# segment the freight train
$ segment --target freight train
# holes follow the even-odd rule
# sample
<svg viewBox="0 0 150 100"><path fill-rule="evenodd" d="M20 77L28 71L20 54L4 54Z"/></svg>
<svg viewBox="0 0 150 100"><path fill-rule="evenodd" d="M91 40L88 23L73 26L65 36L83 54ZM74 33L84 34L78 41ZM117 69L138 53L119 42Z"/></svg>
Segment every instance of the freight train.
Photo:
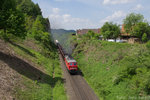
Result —
<svg viewBox="0 0 150 100"><path fill-rule="evenodd" d="M66 53L65 52L62 47L59 43L58 40L55 40L56 44L57 45L60 52L60 54L61 54L66 66L68 71L72 74L73 74L77 73L78 69L77 63L75 59Z"/></svg>

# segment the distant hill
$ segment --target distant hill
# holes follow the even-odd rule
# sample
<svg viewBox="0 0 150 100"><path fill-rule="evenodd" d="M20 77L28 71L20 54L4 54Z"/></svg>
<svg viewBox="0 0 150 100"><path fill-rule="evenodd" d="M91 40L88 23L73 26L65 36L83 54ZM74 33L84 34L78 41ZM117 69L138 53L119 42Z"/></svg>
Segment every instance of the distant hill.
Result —
<svg viewBox="0 0 150 100"><path fill-rule="evenodd" d="M51 29L51 33L54 34L62 34L73 33L77 32L75 30L71 30L59 29Z"/></svg>
<svg viewBox="0 0 150 100"><path fill-rule="evenodd" d="M71 54L72 52L72 50L71 47L72 49L71 42L72 33L76 33L76 31L72 30L58 29L51 29L51 33L52 33L53 40L58 40L59 42L63 47L67 53Z"/></svg>

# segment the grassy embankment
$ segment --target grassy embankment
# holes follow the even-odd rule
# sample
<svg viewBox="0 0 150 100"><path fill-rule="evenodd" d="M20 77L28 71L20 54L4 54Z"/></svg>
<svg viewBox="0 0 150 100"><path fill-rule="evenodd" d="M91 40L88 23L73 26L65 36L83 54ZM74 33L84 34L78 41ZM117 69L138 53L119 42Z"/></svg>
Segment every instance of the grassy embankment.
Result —
<svg viewBox="0 0 150 100"><path fill-rule="evenodd" d="M79 67L82 71L84 75L84 77L96 93L100 99L101 100L116 100L121 99L125 100L132 99L136 100L144 98L145 100L150 98L148 95L150 94L150 63L149 65L150 59L150 49L147 48L150 47L150 43L146 45L144 44L135 44L119 43L115 43L97 40L87 40L89 41L83 39L79 40L78 41L78 45L74 51L73 55L76 59L78 63Z"/></svg>
<svg viewBox="0 0 150 100"><path fill-rule="evenodd" d="M56 58L48 58L42 55L40 50L42 49L41 45L39 45L38 41L34 40L33 38L27 37L27 39L23 42L16 45L12 44L10 44L10 45L18 55L32 63L36 66L38 66L37 69L33 70L34 73L36 73L36 74L30 73L28 72L33 72L25 69L22 70L26 70L26 73L21 76L22 77L20 82L17 83L21 85L19 86L18 84L16 87L16 94L15 94L18 99L19 100L65 100L67 99L65 91L62 77L62 73L59 62L58 57L58 55L56 55ZM29 44L31 43L32 45L30 46ZM55 52L50 52L53 53ZM37 78L38 75L38 80ZM42 52L44 52L43 50Z"/></svg>

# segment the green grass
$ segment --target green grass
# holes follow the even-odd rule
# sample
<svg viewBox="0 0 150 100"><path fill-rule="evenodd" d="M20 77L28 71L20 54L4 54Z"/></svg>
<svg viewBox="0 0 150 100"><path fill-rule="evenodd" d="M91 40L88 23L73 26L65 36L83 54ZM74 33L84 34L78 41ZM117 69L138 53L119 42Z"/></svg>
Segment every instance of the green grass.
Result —
<svg viewBox="0 0 150 100"><path fill-rule="evenodd" d="M24 45L21 43L19 44L15 45L14 44L10 44L10 46L14 49L15 53L16 53L22 57L22 58L26 59L31 62L35 64L34 65L38 66L37 71L37 76L41 78L39 79L37 79L36 75L32 74L27 71L26 74L22 74L21 77L22 77L20 82L17 83L22 85L17 85L15 88L16 92L15 94L17 99L20 100L66 100L67 98L64 87L64 85L62 77L62 73L59 62L58 58L52 59L54 58L47 58L37 51L30 48ZM32 76L28 76L27 74L31 75Z"/></svg>
<svg viewBox="0 0 150 100"><path fill-rule="evenodd" d="M84 75L84 77L90 85L94 90L100 99L101 100L120 100L125 99L123 100L132 99L130 100L135 99L147 98L150 93L150 87L149 89L150 83L150 64L147 62L150 62L150 53L148 49L149 48L146 48L145 44L135 44L133 45L125 43L116 43L103 41L95 40L91 40L87 41L81 40L83 41L78 41L78 45L74 51L73 55L76 59L78 63L79 67L82 71Z"/></svg>

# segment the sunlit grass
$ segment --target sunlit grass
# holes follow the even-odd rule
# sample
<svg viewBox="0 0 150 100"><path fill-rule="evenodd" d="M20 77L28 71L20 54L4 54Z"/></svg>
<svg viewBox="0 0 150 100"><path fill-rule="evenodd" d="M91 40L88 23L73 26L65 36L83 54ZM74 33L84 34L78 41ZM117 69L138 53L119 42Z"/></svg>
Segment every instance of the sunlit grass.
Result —
<svg viewBox="0 0 150 100"><path fill-rule="evenodd" d="M148 49L146 48L145 44L133 44L133 45L125 43L116 43L97 40L88 40L84 41L80 41L77 43L79 43L76 49L75 50L73 55L76 59L78 63L79 67L82 71L84 75L84 77L96 93L101 100L117 100L123 98L126 100L130 98L128 97L133 97L137 99L141 97L148 97L148 96L150 92L148 87L146 86L149 86L149 76L150 71L148 62L150 62L150 53Z"/></svg>
<svg viewBox="0 0 150 100"><path fill-rule="evenodd" d="M64 84L62 78L62 72L59 64L59 60L57 59L48 58L44 56L40 53L39 52L32 49L23 45L24 44L19 44L19 47L11 44L9 45L14 49L15 53L19 55L23 58L29 61L30 62L34 63L34 64L37 68L38 69L44 73L46 74L44 75L40 75L40 79L34 80L31 79L23 75L22 76L21 81L18 83L22 85L20 85L15 87L16 92L15 94L18 100L65 100L67 99L64 87Z"/></svg>

